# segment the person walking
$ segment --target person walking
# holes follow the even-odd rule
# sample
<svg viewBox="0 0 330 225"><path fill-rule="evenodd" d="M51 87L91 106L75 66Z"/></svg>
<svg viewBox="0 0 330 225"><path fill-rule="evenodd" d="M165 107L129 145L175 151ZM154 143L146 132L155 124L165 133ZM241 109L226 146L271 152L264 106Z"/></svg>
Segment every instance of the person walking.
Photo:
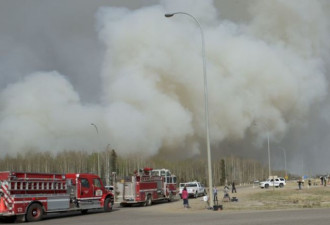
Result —
<svg viewBox="0 0 330 225"><path fill-rule="evenodd" d="M189 208L188 198L189 196L185 185L184 188L182 192L182 196L181 194L183 200L183 204L184 208Z"/></svg>
<svg viewBox="0 0 330 225"><path fill-rule="evenodd" d="M237 193L235 185L235 182L233 180L232 185L232 193L235 193L233 192Z"/></svg>
<svg viewBox="0 0 330 225"><path fill-rule="evenodd" d="M217 202L218 200L218 199L217 195L218 191L215 185L213 189L214 202Z"/></svg>

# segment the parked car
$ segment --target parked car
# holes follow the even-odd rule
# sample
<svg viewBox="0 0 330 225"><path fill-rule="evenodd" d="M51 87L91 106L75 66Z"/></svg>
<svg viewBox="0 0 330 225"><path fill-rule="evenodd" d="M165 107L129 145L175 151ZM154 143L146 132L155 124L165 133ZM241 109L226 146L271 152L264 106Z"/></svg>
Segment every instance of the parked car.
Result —
<svg viewBox="0 0 330 225"><path fill-rule="evenodd" d="M180 184L180 190L179 194L181 198L182 189L183 191L184 186L186 186L188 193L189 196L192 196L196 198L200 196L202 196L206 195L206 191L204 185L203 186L200 182L194 181L193 182L181 183Z"/></svg>
<svg viewBox="0 0 330 225"><path fill-rule="evenodd" d="M281 188L285 186L286 184L286 182L284 178L280 177L273 177L275 178L270 178L265 181L260 182L259 186L266 189L270 187L277 187L275 188L279 187Z"/></svg>

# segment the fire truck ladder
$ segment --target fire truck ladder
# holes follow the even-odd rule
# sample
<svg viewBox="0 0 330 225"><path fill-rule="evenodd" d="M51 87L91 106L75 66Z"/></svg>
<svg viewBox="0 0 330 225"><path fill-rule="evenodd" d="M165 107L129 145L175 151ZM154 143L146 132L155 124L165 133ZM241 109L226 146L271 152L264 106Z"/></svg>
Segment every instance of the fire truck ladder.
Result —
<svg viewBox="0 0 330 225"><path fill-rule="evenodd" d="M27 193L31 191L44 191L46 192L44 194L50 193L45 191L62 191L64 191L63 192L67 190L67 187L66 180L56 179L35 179L31 180L21 179L17 179L19 180L11 181L9 186L10 190L15 192L18 191L24 191Z"/></svg>

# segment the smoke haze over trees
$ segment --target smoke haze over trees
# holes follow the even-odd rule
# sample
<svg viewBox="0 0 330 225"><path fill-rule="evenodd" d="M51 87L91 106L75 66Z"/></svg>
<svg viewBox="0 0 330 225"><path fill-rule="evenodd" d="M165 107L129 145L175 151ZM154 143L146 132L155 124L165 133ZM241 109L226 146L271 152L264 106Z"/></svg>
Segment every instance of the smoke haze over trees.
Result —
<svg viewBox="0 0 330 225"><path fill-rule="evenodd" d="M233 155L250 158L266 162L267 133L269 132L273 168L283 168L283 147L286 151L289 170L301 174L330 171L330 167L326 162L330 156L329 145L330 98L328 93L330 18L330 4L326 1L285 1L281 0L219 1L170 0L152 1L100 1L2 0L0 4L0 150L3 157L7 154L24 154L32 150L49 154L66 150L89 153L104 150L108 144L117 151L118 155L128 157L132 154L184 159L205 154L203 85L200 34L197 26L190 18L178 15L170 19L163 16L167 12L184 11L192 14L200 21L205 33L206 55L209 90L209 101L212 153L215 160ZM91 124L97 124L98 134Z"/></svg>
<svg viewBox="0 0 330 225"><path fill-rule="evenodd" d="M106 176L111 175L112 172L116 172L118 180L130 177L136 170L148 167L156 169L159 168L168 168L171 172L177 176L178 182L184 182L197 180L207 185L206 160L202 159L173 160L171 161L156 157L146 159L138 154L133 157L117 157L115 150L109 150L98 153L86 153L86 151L66 151L60 152L55 155L48 152L41 153L39 152L28 152L24 154L19 153L15 158L7 154L3 159L0 159L0 171L25 171L41 173L91 173L98 174L98 167L100 167L100 176L105 184L107 180ZM259 162L252 160L243 159L236 157L229 157L219 160L214 160L212 164L214 185L223 185L227 182L235 181L239 183L250 183L256 180L266 179L268 175L268 170ZM285 171L276 171L276 175L284 177Z"/></svg>

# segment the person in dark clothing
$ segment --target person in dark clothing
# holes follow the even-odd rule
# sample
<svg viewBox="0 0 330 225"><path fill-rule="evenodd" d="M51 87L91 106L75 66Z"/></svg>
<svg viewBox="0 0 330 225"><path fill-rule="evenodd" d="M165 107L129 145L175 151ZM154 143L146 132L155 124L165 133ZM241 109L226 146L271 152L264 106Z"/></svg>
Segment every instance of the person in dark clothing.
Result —
<svg viewBox="0 0 330 225"><path fill-rule="evenodd" d="M233 180L232 185L232 193L235 193L233 192L237 193L235 185L235 182Z"/></svg>
<svg viewBox="0 0 330 225"><path fill-rule="evenodd" d="M308 181L308 186L311 187L312 183L310 179Z"/></svg>
<svg viewBox="0 0 330 225"><path fill-rule="evenodd" d="M298 182L298 187L300 191L302 188L302 186L303 182L302 179L298 180L297 184Z"/></svg>

